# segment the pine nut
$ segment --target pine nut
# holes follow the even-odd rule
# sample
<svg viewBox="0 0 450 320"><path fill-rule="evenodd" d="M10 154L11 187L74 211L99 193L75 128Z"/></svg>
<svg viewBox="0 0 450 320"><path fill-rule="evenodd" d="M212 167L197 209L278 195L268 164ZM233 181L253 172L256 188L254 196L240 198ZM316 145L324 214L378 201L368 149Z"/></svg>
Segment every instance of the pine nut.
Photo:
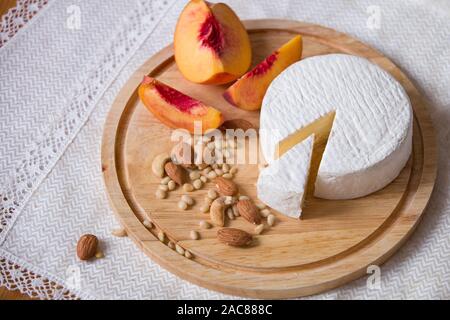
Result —
<svg viewBox="0 0 450 320"><path fill-rule="evenodd" d="M266 217L267 217L271 214L270 210L266 208L266 209L261 210L260 212L261 216Z"/></svg>
<svg viewBox="0 0 450 320"><path fill-rule="evenodd" d="M211 228L211 224L208 222L204 220L201 220L199 223L200 228L205 229L209 229Z"/></svg>
<svg viewBox="0 0 450 320"><path fill-rule="evenodd" d="M188 206L188 204L187 203L183 201L179 201L178 204L179 209L183 210L187 210Z"/></svg>
<svg viewBox="0 0 450 320"><path fill-rule="evenodd" d="M175 190L176 186L176 185L175 181L172 180L168 182L168 187L169 191L171 191Z"/></svg>
<svg viewBox="0 0 450 320"><path fill-rule="evenodd" d="M184 255L185 251L182 247L177 244L175 244L175 248L178 254L179 253L180 255Z"/></svg>
<svg viewBox="0 0 450 320"><path fill-rule="evenodd" d="M150 219L146 219L143 221L143 225L147 228L149 229L153 228L153 224L152 221L148 220Z"/></svg>
<svg viewBox="0 0 450 320"><path fill-rule="evenodd" d="M192 192L194 190L194 186L193 188L192 184L187 183L183 185L183 190L186 192Z"/></svg>
<svg viewBox="0 0 450 320"><path fill-rule="evenodd" d="M195 180L193 183L193 187L198 190L199 189L201 189L203 185L203 182L199 179Z"/></svg>
<svg viewBox="0 0 450 320"><path fill-rule="evenodd" d="M165 191L158 189L155 194L155 196L159 199L165 199L167 197L167 193Z"/></svg>
<svg viewBox="0 0 450 320"><path fill-rule="evenodd" d="M254 230L256 234L261 234L263 232L264 228L264 224L260 224L256 226Z"/></svg>
<svg viewBox="0 0 450 320"><path fill-rule="evenodd" d="M200 236L198 232L194 230L191 230L190 233L190 238L193 240L198 240Z"/></svg>
<svg viewBox="0 0 450 320"><path fill-rule="evenodd" d="M187 205L192 206L194 203L194 199L187 195L183 195L181 198L181 201L185 202Z"/></svg>
<svg viewBox="0 0 450 320"><path fill-rule="evenodd" d="M163 178L160 183L164 185L166 185L170 182L168 181L171 181L171 178L167 176L168 177Z"/></svg>
<svg viewBox="0 0 450 320"><path fill-rule="evenodd" d="M191 171L193 172L190 172L189 176L191 180L196 180L200 178L200 172L196 171Z"/></svg>
<svg viewBox="0 0 450 320"><path fill-rule="evenodd" d="M123 228L119 228L117 229L113 229L112 231L112 235L114 235L116 237L126 237L127 235L127 233L125 229Z"/></svg>
<svg viewBox="0 0 450 320"><path fill-rule="evenodd" d="M166 241L165 240L165 234L164 232L160 230L159 232L158 230L158 235L157 235L159 240L162 242Z"/></svg>
<svg viewBox="0 0 450 320"><path fill-rule="evenodd" d="M276 221L276 217L272 214L269 214L267 218L267 223L269 226L273 226L274 225Z"/></svg>
<svg viewBox="0 0 450 320"><path fill-rule="evenodd" d="M209 198L213 200L217 198L218 197L218 193L215 190L211 189L210 189L207 194L208 198Z"/></svg>

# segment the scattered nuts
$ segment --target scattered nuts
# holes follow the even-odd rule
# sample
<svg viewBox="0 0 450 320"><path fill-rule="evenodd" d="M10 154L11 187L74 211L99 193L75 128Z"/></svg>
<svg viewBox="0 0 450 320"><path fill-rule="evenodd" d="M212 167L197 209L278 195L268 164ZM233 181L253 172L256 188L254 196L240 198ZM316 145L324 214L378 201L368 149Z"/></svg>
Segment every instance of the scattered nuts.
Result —
<svg viewBox="0 0 450 320"><path fill-rule="evenodd" d="M193 183L193 187L197 190L201 189L203 185L203 182L199 179L195 180Z"/></svg>
<svg viewBox="0 0 450 320"><path fill-rule="evenodd" d="M165 173L164 167L166 163L170 160L170 156L166 153L161 153L154 158L152 164L152 171L154 175L160 178L164 177Z"/></svg>
<svg viewBox="0 0 450 320"><path fill-rule="evenodd" d="M208 180L209 179L205 176L201 176L200 179L203 183L206 183Z"/></svg>
<svg viewBox="0 0 450 320"><path fill-rule="evenodd" d="M233 228L223 228L219 230L218 229L217 236L218 240L228 245L233 246L244 246L250 244L252 240L252 236L248 233L242 230Z"/></svg>
<svg viewBox="0 0 450 320"><path fill-rule="evenodd" d="M167 176L168 177L165 177L162 179L160 183L164 185L166 185L170 182L168 181L171 181L171 178Z"/></svg>
<svg viewBox="0 0 450 320"><path fill-rule="evenodd" d="M238 168L234 166L234 167L231 168L229 172L234 175L235 174L238 172Z"/></svg>
<svg viewBox="0 0 450 320"><path fill-rule="evenodd" d="M81 236L77 244L77 255L80 260L88 260L94 257L97 251L98 244L98 240L96 236L91 234L86 234L82 236Z"/></svg>
<svg viewBox="0 0 450 320"><path fill-rule="evenodd" d="M160 189L158 189L155 194L155 196L159 199L165 199L167 197L167 193L164 191Z"/></svg>
<svg viewBox="0 0 450 320"><path fill-rule="evenodd" d="M204 220L201 220L199 223L200 228L205 229L210 229L212 227L210 223Z"/></svg>
<svg viewBox="0 0 450 320"><path fill-rule="evenodd" d="M219 193L220 194L226 196L231 196L235 195L238 191L238 189L234 182L231 181L222 177L216 177L214 181L216 187Z"/></svg>
<svg viewBox="0 0 450 320"><path fill-rule="evenodd" d="M184 254L184 256L188 259L192 259L193 257L192 253L190 251L186 250Z"/></svg>
<svg viewBox="0 0 450 320"><path fill-rule="evenodd" d="M178 205L179 209L183 210L187 210L188 206L189 205L185 202L181 200L181 201L178 202Z"/></svg>
<svg viewBox="0 0 450 320"><path fill-rule="evenodd" d="M241 200L250 200L250 198L248 196L242 195L241 196L240 195L238 199Z"/></svg>
<svg viewBox="0 0 450 320"><path fill-rule="evenodd" d="M191 230L190 233L190 238L193 240L198 240L200 236L198 232L194 230Z"/></svg>
<svg viewBox="0 0 450 320"><path fill-rule="evenodd" d="M223 174L223 170L221 169L215 169L215 174L216 172L217 176L222 176Z"/></svg>
<svg viewBox="0 0 450 320"><path fill-rule="evenodd" d="M173 181L179 185L183 184L185 180L185 175L186 173L184 168L175 164L172 162L167 162L164 167L167 174Z"/></svg>
<svg viewBox="0 0 450 320"><path fill-rule="evenodd" d="M222 177L226 179L232 179L233 177L234 176L230 173L225 173Z"/></svg>
<svg viewBox="0 0 450 320"><path fill-rule="evenodd" d="M264 228L264 224L260 224L256 226L254 230L256 234L261 234L263 232Z"/></svg>
<svg viewBox="0 0 450 320"><path fill-rule="evenodd" d="M171 179L168 183L168 187L169 191L171 191L175 190L176 186L176 183L172 180Z"/></svg>
<svg viewBox="0 0 450 320"><path fill-rule="evenodd" d="M270 210L266 208L267 209L264 209L260 211L260 215L263 217L267 217L271 214Z"/></svg>
<svg viewBox="0 0 450 320"><path fill-rule="evenodd" d="M228 173L230 169L229 165L225 163L224 165L223 163L222 169L223 173Z"/></svg>
<svg viewBox="0 0 450 320"><path fill-rule="evenodd" d="M212 199L213 200L217 198L218 196L217 192L214 190L210 189L207 194L208 198Z"/></svg>
<svg viewBox="0 0 450 320"><path fill-rule="evenodd" d="M237 202L237 207L241 216L245 218L249 222L257 225L261 223L261 217L259 213L258 209L251 200L241 200Z"/></svg>
<svg viewBox="0 0 450 320"><path fill-rule="evenodd" d="M101 251L97 251L99 252L96 252L95 256L97 259L101 259L104 258L104 253Z"/></svg>
<svg viewBox="0 0 450 320"><path fill-rule="evenodd" d="M126 237L127 235L127 233L125 229L123 228L119 228L117 229L113 229L111 233L116 237Z"/></svg>
<svg viewBox="0 0 450 320"><path fill-rule="evenodd" d="M192 206L194 203L194 199L187 195L183 195L181 198L181 202L182 201L186 202L189 206Z"/></svg>
<svg viewBox="0 0 450 320"><path fill-rule="evenodd" d="M192 192L194 190L194 186L193 188L192 184L187 183L183 185L183 190L186 192Z"/></svg>
<svg viewBox="0 0 450 320"><path fill-rule="evenodd" d="M175 248L178 254L179 253L180 255L184 255L185 251L182 247L177 244L175 244Z"/></svg>
<svg viewBox="0 0 450 320"><path fill-rule="evenodd" d="M170 241L168 243L168 247L171 249L175 249L175 245L174 242Z"/></svg>
<svg viewBox="0 0 450 320"><path fill-rule="evenodd" d="M267 218L267 223L269 226L273 226L274 225L276 221L276 217L272 214L269 214Z"/></svg>
<svg viewBox="0 0 450 320"><path fill-rule="evenodd" d="M143 222L143 225L147 228L149 229L153 228L153 224L149 219L145 219Z"/></svg>
<svg viewBox="0 0 450 320"><path fill-rule="evenodd" d="M212 202L210 209L210 215L212 223L217 226L223 226L225 221L225 208L226 206L223 198L218 198Z"/></svg>
<svg viewBox="0 0 450 320"><path fill-rule="evenodd" d="M160 241L163 242L165 241L165 234L164 232L160 230L160 232L159 230L157 236Z"/></svg>

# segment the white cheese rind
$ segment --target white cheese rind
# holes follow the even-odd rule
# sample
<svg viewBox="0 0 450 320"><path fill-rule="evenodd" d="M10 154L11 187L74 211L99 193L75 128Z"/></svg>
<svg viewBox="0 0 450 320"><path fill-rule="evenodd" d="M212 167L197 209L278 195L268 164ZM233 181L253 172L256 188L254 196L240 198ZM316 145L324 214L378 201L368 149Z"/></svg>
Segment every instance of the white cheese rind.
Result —
<svg viewBox="0 0 450 320"><path fill-rule="evenodd" d="M382 188L396 178L409 159L412 147L412 112L410 100L404 89L390 74L363 58L341 54L331 54L304 59L289 67L272 82L265 96L261 112L260 125L261 150L268 163L274 162L275 149L279 141L331 111L338 110L328 142L323 156L315 186L315 196L328 199L349 199L364 196Z"/></svg>
<svg viewBox="0 0 450 320"><path fill-rule="evenodd" d="M292 148L278 159L274 161L266 168L261 171L257 183L257 194L259 199L267 205L281 213L294 218L298 218L301 215L303 202L308 180L314 141L314 136L311 136L306 139Z"/></svg>

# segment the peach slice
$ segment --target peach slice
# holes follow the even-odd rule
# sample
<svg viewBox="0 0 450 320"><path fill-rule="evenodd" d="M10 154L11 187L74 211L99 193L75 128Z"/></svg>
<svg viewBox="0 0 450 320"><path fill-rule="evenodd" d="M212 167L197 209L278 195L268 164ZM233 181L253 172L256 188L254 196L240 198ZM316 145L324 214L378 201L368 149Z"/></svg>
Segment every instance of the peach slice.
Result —
<svg viewBox="0 0 450 320"><path fill-rule="evenodd" d="M220 111L180 92L175 89L164 84L151 77L145 76L138 90L139 97L146 107L153 113L156 118L164 124L172 128L180 128L187 129L189 132L194 133L194 123L200 120L202 127L202 132L205 132L206 130L218 128L223 122L223 118Z"/></svg>
<svg viewBox="0 0 450 320"><path fill-rule="evenodd" d="M298 35L285 44L269 56L263 61L228 88L223 95L226 100L233 105L245 110L260 110L264 96L270 84L282 71L295 62L301 60L302 50L302 37Z"/></svg>
<svg viewBox="0 0 450 320"><path fill-rule="evenodd" d="M175 58L178 68L185 78L195 83L214 84L222 84L230 82L242 76L248 69L251 63L251 48L248 34L240 20L230 7L223 3L211 4L202 0L191 0L186 6L182 12L177 23L174 39Z"/></svg>

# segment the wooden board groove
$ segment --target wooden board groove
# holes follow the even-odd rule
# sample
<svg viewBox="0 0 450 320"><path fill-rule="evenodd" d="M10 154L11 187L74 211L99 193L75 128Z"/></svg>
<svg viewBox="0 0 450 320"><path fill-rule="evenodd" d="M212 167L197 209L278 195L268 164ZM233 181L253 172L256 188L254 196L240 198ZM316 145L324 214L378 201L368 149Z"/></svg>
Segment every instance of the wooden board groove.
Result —
<svg viewBox="0 0 450 320"><path fill-rule="evenodd" d="M337 201L314 199L309 201L302 221L297 221L277 214L279 221L276 226L256 238L256 244L250 248L231 248L218 243L215 237L216 229L201 232L202 240L194 241L189 239L189 230L198 228L198 221L209 217L198 212L198 205L188 212L179 210L176 204L183 191L175 190L167 200L156 200L153 194L159 182L150 172L150 161L158 152L170 150L170 130L161 125L140 103L136 91L143 76L149 74L203 101L221 109L226 119L245 118L258 128L258 112L251 113L229 106L220 95L226 86L205 86L189 83L179 74L174 63L172 46L168 46L149 59L130 79L121 91L112 107L105 124L102 148L102 164L106 188L114 211L129 235L146 254L170 271L185 279L208 288L231 294L259 298L280 298L310 295L330 289L362 276L369 265L382 263L392 255L408 237L417 225L432 191L436 174L436 150L435 139L427 108L413 84L393 63L377 51L346 35L320 26L295 21L277 20L251 20L245 22L254 48L253 65L261 60L294 34L299 33L304 36L304 57L335 52L341 52L365 57L388 71L402 83L411 98L414 111L413 155L399 177L387 187L367 197L351 200ZM157 240L155 230L149 231L141 223L149 216L169 237L194 253L195 258L191 260L184 258ZM242 166L236 178L241 190L255 199L255 186L257 166ZM230 225L250 231L254 228L239 218ZM207 190L193 192L198 203Z"/></svg>

